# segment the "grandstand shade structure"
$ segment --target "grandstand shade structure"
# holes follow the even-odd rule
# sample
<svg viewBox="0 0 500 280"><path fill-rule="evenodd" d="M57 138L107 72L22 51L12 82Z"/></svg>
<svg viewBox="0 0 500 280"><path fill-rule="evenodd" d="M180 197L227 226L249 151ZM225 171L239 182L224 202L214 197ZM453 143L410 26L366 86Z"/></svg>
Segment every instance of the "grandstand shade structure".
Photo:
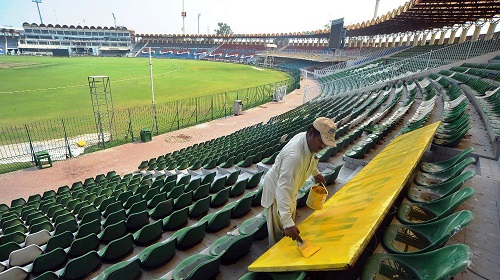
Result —
<svg viewBox="0 0 500 280"><path fill-rule="evenodd" d="M364 36L370 36L382 34L400 33L423 30L429 30L471 22L475 22L481 19L489 19L500 13L500 1L482 0L448 1L442 0L421 0L419 1L413 0L388 13L371 20L360 23L347 26L347 36L351 37Z"/></svg>
<svg viewBox="0 0 500 280"><path fill-rule="evenodd" d="M67 49L70 55L100 55L105 56L122 55L128 53L132 48L132 39L133 31L129 30L125 27L104 27L63 25L41 24L39 25L35 24L23 23L24 33L21 37L18 48L23 52L50 53L54 50L61 49Z"/></svg>

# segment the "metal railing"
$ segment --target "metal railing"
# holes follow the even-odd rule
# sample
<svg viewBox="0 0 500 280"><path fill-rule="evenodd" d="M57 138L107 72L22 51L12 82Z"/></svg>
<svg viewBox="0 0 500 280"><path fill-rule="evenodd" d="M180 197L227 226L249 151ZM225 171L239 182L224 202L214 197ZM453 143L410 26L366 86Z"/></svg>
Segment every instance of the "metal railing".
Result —
<svg viewBox="0 0 500 280"><path fill-rule="evenodd" d="M309 96L313 95L320 96L328 96L350 91L397 79L408 77L424 71L486 54L500 50L500 39L490 39L492 40L469 41L459 44L455 44L412 57L406 59L394 61L380 66L364 69L359 71L355 68L346 76L328 81L315 86L310 86L305 89L305 96ZM316 94L308 94L311 92Z"/></svg>

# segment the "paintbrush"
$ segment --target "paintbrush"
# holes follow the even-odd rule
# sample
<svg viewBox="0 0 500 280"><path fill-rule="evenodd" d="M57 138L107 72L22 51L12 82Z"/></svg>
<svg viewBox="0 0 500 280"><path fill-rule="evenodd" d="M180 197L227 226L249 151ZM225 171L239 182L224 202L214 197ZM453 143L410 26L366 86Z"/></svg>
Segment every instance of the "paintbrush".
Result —
<svg viewBox="0 0 500 280"><path fill-rule="evenodd" d="M304 240L299 236L298 235L297 242L297 248L302 255L303 257L308 258L310 257L320 250L322 248L319 246L314 244L308 240Z"/></svg>

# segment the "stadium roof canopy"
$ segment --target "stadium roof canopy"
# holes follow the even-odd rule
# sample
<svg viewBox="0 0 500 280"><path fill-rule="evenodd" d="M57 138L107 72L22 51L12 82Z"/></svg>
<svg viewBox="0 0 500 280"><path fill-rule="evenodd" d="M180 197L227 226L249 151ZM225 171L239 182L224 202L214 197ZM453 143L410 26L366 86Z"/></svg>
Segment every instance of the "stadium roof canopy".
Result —
<svg viewBox="0 0 500 280"><path fill-rule="evenodd" d="M428 30L459 24L472 23L482 19L490 19L499 14L500 14L500 0L457 0L453 1L441 0L412 0L386 14L371 20L360 23L347 26L347 37L367 36L371 36L383 34L403 33L411 31Z"/></svg>

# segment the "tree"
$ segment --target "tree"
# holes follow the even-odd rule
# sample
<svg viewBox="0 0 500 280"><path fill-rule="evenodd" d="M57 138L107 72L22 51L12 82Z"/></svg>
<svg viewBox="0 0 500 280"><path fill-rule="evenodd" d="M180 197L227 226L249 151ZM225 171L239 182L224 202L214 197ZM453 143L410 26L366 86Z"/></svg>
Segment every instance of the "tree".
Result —
<svg viewBox="0 0 500 280"><path fill-rule="evenodd" d="M324 29L329 30L331 29L331 25L333 20L329 20L329 22L328 23L324 25Z"/></svg>
<svg viewBox="0 0 500 280"><path fill-rule="evenodd" d="M214 32L218 35L227 35L235 33L232 31L230 26L225 23L219 22L218 25L218 29L215 29Z"/></svg>

